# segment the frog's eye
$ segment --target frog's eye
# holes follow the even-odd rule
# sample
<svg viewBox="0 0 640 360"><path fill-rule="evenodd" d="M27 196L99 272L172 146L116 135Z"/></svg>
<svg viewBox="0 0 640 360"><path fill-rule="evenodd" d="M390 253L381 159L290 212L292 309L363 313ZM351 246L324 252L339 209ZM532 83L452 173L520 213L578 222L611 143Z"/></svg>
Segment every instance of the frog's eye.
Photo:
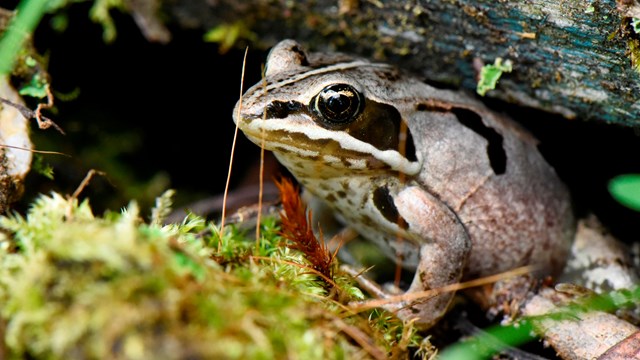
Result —
<svg viewBox="0 0 640 360"><path fill-rule="evenodd" d="M330 124L334 125L347 124L354 120L364 107L364 100L362 94L356 90L353 86L346 84L333 84L327 86L323 89L311 100L310 105L311 111L317 114L322 119Z"/></svg>

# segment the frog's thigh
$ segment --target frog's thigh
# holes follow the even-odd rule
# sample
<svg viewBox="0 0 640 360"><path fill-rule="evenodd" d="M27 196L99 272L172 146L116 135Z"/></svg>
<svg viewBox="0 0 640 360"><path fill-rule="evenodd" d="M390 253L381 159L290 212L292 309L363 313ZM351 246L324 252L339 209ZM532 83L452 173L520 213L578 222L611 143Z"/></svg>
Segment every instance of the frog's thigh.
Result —
<svg viewBox="0 0 640 360"><path fill-rule="evenodd" d="M416 186L412 186L405 189L399 193L394 202L399 213L409 226L409 231L423 241L420 250L420 260L412 284L407 292L413 292L427 290L458 282L461 277L471 245L470 239L464 227L454 212L431 194ZM417 323L423 327L430 327L445 313L454 293L446 293L422 302L414 303L409 307L405 307L397 314L404 319L418 317Z"/></svg>

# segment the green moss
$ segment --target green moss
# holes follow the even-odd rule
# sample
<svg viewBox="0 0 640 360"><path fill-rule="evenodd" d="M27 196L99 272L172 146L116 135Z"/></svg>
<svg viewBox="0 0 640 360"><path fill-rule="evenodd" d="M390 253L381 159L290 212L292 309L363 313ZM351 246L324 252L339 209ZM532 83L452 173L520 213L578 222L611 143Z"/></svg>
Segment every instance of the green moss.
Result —
<svg viewBox="0 0 640 360"><path fill-rule="evenodd" d="M631 19L631 25L635 33L638 34L640 33L640 18L635 18L635 17Z"/></svg>
<svg viewBox="0 0 640 360"><path fill-rule="evenodd" d="M239 39L245 39L256 42L257 38L256 34L250 31L248 26L242 21L237 21L233 23L224 23L216 26L205 33L203 37L204 41L211 42L219 44L219 53L225 53L235 45Z"/></svg>
<svg viewBox="0 0 640 360"><path fill-rule="evenodd" d="M117 9L121 11L126 11L126 5L125 0L95 0L89 15L93 21L102 25L103 29L103 40L106 42L111 42L115 40L117 34L114 21L110 14L111 9Z"/></svg>
<svg viewBox="0 0 640 360"><path fill-rule="evenodd" d="M344 302L363 297L347 276L334 278L338 285L329 292L325 283L305 267L305 259L301 254L282 245L276 221L268 218L261 227L264 237L256 250L255 240L232 226L220 237L216 226L190 214L181 224L159 225L170 204L170 193L159 199L150 224L143 221L134 202L119 213L111 212L95 217L87 201L80 202L54 193L37 199L25 216L15 215L0 217L0 317L0 333L4 332L7 358L31 357L48 359L103 358L242 358L262 359L282 358L291 353L302 359L318 359L369 356L342 332L345 326L375 325L376 320L366 320L367 313L359 316L346 314L336 300ZM393 335L369 335L382 347L397 352L400 342L406 349L407 334L394 319L383 322Z"/></svg>
<svg viewBox="0 0 640 360"><path fill-rule="evenodd" d="M640 73L640 40L634 38L630 38L627 42L631 64L632 67L636 73Z"/></svg>

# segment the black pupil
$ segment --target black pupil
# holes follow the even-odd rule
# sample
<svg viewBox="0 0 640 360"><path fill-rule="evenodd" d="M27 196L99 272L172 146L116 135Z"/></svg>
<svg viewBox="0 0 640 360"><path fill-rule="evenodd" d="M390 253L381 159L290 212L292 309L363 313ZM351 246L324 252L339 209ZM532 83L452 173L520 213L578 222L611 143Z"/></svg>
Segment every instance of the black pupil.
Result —
<svg viewBox="0 0 640 360"><path fill-rule="evenodd" d="M325 100L328 108L337 115L341 114L350 108L351 104L351 99L346 95L342 93L336 92L330 89L325 96Z"/></svg>

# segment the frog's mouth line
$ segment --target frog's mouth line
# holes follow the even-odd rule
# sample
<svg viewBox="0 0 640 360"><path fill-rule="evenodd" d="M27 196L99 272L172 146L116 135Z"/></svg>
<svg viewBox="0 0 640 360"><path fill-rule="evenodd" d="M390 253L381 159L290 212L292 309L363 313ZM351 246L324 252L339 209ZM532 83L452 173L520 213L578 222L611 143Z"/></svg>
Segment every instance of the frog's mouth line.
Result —
<svg viewBox="0 0 640 360"><path fill-rule="evenodd" d="M420 171L422 164L420 160L412 162L395 150L380 150L372 145L354 138L345 132L331 130L315 127L307 127L297 124L296 131L291 131L291 124L260 119L248 119L242 118L239 123L239 127L251 141L268 150L275 151L284 148L295 155L304 157L333 156L339 159L350 159L349 163L357 163L356 168L380 169L384 168L394 171L398 171L410 176L416 175Z"/></svg>
<svg viewBox="0 0 640 360"><path fill-rule="evenodd" d="M348 168L352 170L373 170L383 168L389 168L389 166L375 159L371 154L349 150L341 148L338 142L332 139L325 139L311 140L306 134L280 130L259 132L257 133L245 130L244 133L254 143L287 158L293 158L309 160L315 162L321 161L328 165L334 165L341 168Z"/></svg>

